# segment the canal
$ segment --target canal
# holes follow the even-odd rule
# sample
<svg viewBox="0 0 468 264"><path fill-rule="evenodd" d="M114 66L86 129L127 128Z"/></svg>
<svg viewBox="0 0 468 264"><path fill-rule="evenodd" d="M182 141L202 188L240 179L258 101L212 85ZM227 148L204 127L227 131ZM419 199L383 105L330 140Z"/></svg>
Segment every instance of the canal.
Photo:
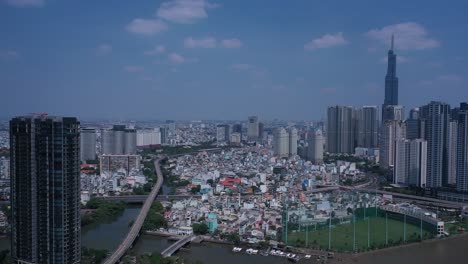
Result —
<svg viewBox="0 0 468 264"><path fill-rule="evenodd" d="M340 261L339 263L373 264L416 263L434 264L443 263L465 263L468 258L468 236L462 236L441 241L429 242L398 248L369 253L353 258ZM290 263L285 259L277 257L264 257L259 255L251 256L244 253L231 253L232 247L225 245L204 243L200 244L192 244L188 250L181 250L176 255L182 258L192 260L199 260L206 264L215 264L220 263L227 264L244 263L269 264ZM82 245L86 247L101 249L105 249L112 251L126 235L129 229L129 224L137 215L139 211L139 207L128 207L119 218L106 222L87 226L82 229ZM134 249L137 253L141 254L149 252L160 252L167 247L170 243L166 238L144 235L138 239ZM8 238L2 238L0 241L0 250L9 249L10 243ZM301 263L315 263L315 261L301 261Z"/></svg>

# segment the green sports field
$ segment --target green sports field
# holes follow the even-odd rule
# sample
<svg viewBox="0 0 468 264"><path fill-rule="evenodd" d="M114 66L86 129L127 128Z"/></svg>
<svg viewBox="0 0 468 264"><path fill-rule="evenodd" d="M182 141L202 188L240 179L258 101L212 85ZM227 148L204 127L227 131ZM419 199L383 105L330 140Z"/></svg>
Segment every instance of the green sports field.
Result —
<svg viewBox="0 0 468 264"><path fill-rule="evenodd" d="M404 243L404 222L388 218L388 245L386 242L386 221L385 217L375 216L370 218L357 220L355 225L356 231L356 250L361 251L371 249L382 248L388 246ZM308 239L306 239L306 230L303 226L300 231L296 230L289 230L288 235L288 245L319 248L324 249L328 249L329 243L329 233L328 226L323 226L322 228L315 231L313 226L308 227ZM338 251L353 251L353 223L347 223L345 224L338 224L331 227L331 250ZM416 241L420 241L420 225L406 223L406 242ZM432 237L431 233L423 229L422 231L423 239ZM368 247L368 238L370 238L370 247ZM370 230L370 236L368 236L368 230Z"/></svg>

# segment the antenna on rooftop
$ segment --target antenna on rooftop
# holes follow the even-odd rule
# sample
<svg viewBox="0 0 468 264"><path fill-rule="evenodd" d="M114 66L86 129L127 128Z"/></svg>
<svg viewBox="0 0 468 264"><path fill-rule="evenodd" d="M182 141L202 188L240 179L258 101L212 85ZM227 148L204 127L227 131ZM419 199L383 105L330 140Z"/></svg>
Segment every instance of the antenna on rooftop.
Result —
<svg viewBox="0 0 468 264"><path fill-rule="evenodd" d="M394 46L394 34L392 34L391 39L391 49L393 52Z"/></svg>

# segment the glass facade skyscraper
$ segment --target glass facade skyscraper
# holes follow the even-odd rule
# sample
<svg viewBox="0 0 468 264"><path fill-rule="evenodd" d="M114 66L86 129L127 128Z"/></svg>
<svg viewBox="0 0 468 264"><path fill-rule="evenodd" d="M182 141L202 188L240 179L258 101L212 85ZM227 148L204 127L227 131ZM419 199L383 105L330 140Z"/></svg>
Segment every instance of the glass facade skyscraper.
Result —
<svg viewBox="0 0 468 264"><path fill-rule="evenodd" d="M79 123L75 117L49 117L45 115L36 115L34 116L17 117L10 120L11 194L12 217L11 226L11 254L13 263L80 263L81 253L80 239L81 235L80 218L80 132Z"/></svg>
<svg viewBox="0 0 468 264"><path fill-rule="evenodd" d="M382 107L382 121L388 120L387 115L386 117L385 111L386 107L392 105L398 105L398 79L396 75L396 55L394 52L394 38L392 34L391 44L391 48L388 52L388 64L387 73L385 79L385 96L384 103Z"/></svg>

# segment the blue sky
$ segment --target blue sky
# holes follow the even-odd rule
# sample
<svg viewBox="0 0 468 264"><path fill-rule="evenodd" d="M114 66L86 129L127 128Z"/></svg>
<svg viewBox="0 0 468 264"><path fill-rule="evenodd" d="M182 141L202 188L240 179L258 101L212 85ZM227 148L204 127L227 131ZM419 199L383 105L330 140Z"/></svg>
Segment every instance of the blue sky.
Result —
<svg viewBox="0 0 468 264"><path fill-rule="evenodd" d="M386 54L390 45L390 35L394 33L400 91L400 102L408 109L437 99L455 105L468 99L468 33L468 1L382 1L246 0L226 1L186 0L90 1L54 0L0 0L0 118L34 112L47 112L59 115L73 115L81 118L152 119L243 119L254 113L262 119L312 120L324 117L327 106L337 104L356 105L381 105L383 101Z"/></svg>

